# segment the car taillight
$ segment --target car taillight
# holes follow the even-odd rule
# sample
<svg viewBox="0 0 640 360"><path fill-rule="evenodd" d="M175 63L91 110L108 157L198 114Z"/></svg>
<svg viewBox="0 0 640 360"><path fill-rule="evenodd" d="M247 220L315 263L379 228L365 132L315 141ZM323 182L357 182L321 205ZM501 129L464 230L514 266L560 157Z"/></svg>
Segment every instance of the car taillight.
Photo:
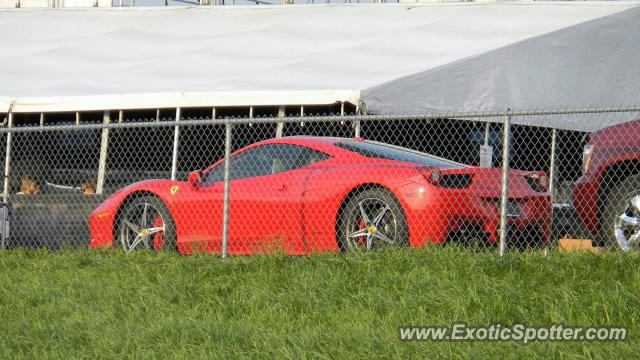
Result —
<svg viewBox="0 0 640 360"><path fill-rule="evenodd" d="M595 149L595 145L591 144L587 144L584 148L583 155L583 164L582 169L584 175L588 172L590 164L594 149Z"/></svg>
<svg viewBox="0 0 640 360"><path fill-rule="evenodd" d="M525 175L525 178L532 189L537 192L547 192L549 189L549 179L543 171L538 173L533 173Z"/></svg>
<svg viewBox="0 0 640 360"><path fill-rule="evenodd" d="M542 172L538 178L538 182L541 188L548 190L549 188L549 180L546 174Z"/></svg>

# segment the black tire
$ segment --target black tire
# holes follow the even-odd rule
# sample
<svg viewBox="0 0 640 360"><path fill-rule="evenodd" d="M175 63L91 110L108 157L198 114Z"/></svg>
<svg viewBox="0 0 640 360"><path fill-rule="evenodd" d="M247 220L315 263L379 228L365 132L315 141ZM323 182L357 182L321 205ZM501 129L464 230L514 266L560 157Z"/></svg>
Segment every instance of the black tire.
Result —
<svg viewBox="0 0 640 360"><path fill-rule="evenodd" d="M623 180L614 186L608 193L605 199L605 203L601 219L601 227L599 235L600 244L616 249L624 251L634 250L638 248L637 244L633 246L628 246L620 236L631 236L633 232L640 231L640 226L636 227L630 227L621 232L617 230L623 228L619 225L621 215L625 214L640 218L640 210L634 208L630 206L631 200L636 197L640 197L640 175L633 175Z"/></svg>
<svg viewBox="0 0 640 360"><path fill-rule="evenodd" d="M409 247L409 234L407 221L403 208L397 199L389 190L377 187L367 189L355 195L348 199L338 216L337 236L339 248L344 252L355 252L371 250L376 250L387 247ZM363 218L361 207L365 212L367 216L367 221ZM357 232L363 232L362 236L353 235ZM376 225L372 222L377 219Z"/></svg>
<svg viewBox="0 0 640 360"><path fill-rule="evenodd" d="M116 239L118 243L113 246L121 246L124 251L128 253L137 249L145 248L155 251L177 251L176 238L177 238L174 218L166 205L162 200L155 196L140 196L126 203L119 215L117 223ZM137 236L141 234L144 229L149 229L147 236L141 236L142 240L136 243ZM159 227L163 227L163 231L157 231Z"/></svg>

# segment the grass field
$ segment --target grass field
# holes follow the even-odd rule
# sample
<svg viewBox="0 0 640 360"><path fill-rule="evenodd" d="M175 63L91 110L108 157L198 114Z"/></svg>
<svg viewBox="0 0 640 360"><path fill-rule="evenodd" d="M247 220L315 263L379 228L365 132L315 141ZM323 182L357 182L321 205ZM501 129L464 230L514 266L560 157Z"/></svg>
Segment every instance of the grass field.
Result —
<svg viewBox="0 0 640 360"><path fill-rule="evenodd" d="M548 358L577 359L638 358L640 295L640 256L617 254L553 254L545 258L541 253L513 254L502 260L493 253L475 253L453 248L438 248L370 254L359 256L323 255L308 257L262 256L221 259L206 255L186 256L142 253L126 256L119 253L95 251L47 253L22 251L0 252L0 359L39 358L129 358L142 359L173 358L302 358L339 359L398 358ZM571 326L616 325L627 326L630 339L621 342L515 343L461 343L399 342L398 325L449 325L456 320L478 325L523 323L544 327L560 322Z"/></svg>

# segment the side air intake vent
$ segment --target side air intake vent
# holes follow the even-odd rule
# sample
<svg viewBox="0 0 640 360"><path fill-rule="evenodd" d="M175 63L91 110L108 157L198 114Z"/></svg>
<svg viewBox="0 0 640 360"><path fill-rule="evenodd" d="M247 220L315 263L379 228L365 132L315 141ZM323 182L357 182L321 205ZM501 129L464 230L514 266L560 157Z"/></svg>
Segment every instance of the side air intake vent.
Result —
<svg viewBox="0 0 640 360"><path fill-rule="evenodd" d="M451 188L460 188L460 189L469 187L471 185L473 178L473 174L444 174L440 180L437 184L438 187Z"/></svg>

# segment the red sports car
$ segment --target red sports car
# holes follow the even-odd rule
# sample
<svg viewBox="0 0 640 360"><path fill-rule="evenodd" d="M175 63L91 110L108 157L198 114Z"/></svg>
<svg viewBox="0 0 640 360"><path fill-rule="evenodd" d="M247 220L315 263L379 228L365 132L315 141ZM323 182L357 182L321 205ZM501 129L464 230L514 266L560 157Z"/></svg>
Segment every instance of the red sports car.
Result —
<svg viewBox="0 0 640 360"><path fill-rule="evenodd" d="M455 241L488 244L496 241L499 217L501 169L473 167L397 146L360 139L317 137L291 137L266 140L232 153L230 167L229 254L249 254L279 251L291 254L309 254L313 252L371 250L387 246L421 246ZM207 169L189 174L189 181L149 180L133 184L118 191L95 210L90 217L91 247L102 247L120 244L126 252L141 248L176 250L187 254L196 251L220 253L222 247L224 158ZM546 244L551 220L551 204L544 174L512 170L509 175L508 228L509 241L539 245Z"/></svg>

